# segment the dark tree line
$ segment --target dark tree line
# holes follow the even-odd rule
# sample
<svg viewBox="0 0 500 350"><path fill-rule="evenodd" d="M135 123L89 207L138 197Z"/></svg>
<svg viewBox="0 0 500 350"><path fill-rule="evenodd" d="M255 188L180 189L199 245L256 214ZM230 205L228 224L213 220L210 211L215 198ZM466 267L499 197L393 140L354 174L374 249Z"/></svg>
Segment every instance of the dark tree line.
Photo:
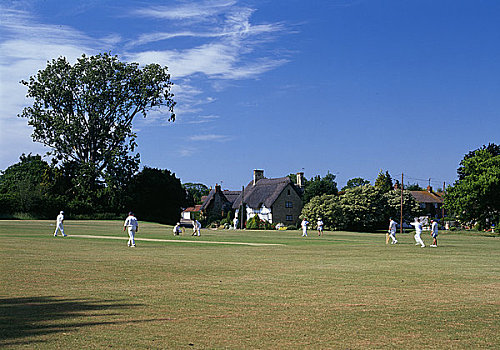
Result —
<svg viewBox="0 0 500 350"><path fill-rule="evenodd" d="M68 217L79 218L111 219L120 218L127 212L132 210L143 220L172 224L179 219L181 208L188 206L188 196L179 179L170 171L146 167L136 174L131 176L121 187L103 184L93 188L94 193L90 196L86 193L90 190L82 186L80 181L75 180L78 176L77 170L68 163L64 166L58 167L45 161L38 155L22 155L19 162L9 167L0 174L0 215L4 217L15 217L26 213L29 217L45 219L54 218L60 210L64 210Z"/></svg>

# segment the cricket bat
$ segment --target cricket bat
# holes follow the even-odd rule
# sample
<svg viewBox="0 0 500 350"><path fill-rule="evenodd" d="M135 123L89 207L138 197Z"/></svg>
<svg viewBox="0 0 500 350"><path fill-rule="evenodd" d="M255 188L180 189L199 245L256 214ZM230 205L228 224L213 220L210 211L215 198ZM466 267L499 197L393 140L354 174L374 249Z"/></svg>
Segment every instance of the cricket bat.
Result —
<svg viewBox="0 0 500 350"><path fill-rule="evenodd" d="M386 244L390 243L389 242L390 236L388 231L386 234Z"/></svg>

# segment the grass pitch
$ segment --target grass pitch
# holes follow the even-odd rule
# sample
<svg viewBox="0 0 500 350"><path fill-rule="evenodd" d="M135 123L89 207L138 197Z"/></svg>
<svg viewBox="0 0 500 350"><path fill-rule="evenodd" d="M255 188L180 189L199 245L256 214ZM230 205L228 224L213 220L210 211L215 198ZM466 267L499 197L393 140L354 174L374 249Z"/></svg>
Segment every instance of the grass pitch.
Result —
<svg viewBox="0 0 500 350"><path fill-rule="evenodd" d="M414 245L413 235L398 235L399 245L385 245L385 234L326 232L322 238L312 231L307 239L298 231L220 231L202 230L202 237L191 237L188 230L184 236L173 237L171 227L141 222L137 238L174 240L174 242L137 241L137 248L127 248L121 221L67 221L64 228L69 237L53 237L53 221L2 221L0 228L0 348L74 348L265 349L357 349L376 348L413 349L500 348L500 238L446 233L439 235L439 248L421 248ZM76 235L115 236L124 239L83 238ZM279 244L257 246L223 244L225 242ZM431 242L430 235L423 234L426 245Z"/></svg>

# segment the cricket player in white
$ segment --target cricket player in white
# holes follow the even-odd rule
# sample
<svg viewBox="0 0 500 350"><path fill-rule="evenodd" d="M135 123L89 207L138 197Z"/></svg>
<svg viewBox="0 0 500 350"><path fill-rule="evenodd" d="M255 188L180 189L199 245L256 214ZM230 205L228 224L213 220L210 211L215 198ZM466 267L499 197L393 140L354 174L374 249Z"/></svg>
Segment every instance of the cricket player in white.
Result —
<svg viewBox="0 0 500 350"><path fill-rule="evenodd" d="M322 236L323 232L323 226L324 224L321 218L318 218L317 225L318 232L318 236Z"/></svg>
<svg viewBox="0 0 500 350"><path fill-rule="evenodd" d="M138 230L138 222L136 218L132 212L129 212L129 214L125 221L124 226L124 231L128 228L129 240L127 244L130 247L136 247L134 238L135 234Z"/></svg>
<svg viewBox="0 0 500 350"><path fill-rule="evenodd" d="M426 246L425 245L421 238L422 229L422 225L419 219L417 217L416 220L414 223L409 223L415 227L416 232L414 236L415 242L416 240L416 245L418 245L420 244L422 248Z"/></svg>
<svg viewBox="0 0 500 350"><path fill-rule="evenodd" d="M391 244L395 244L399 241L396 240L396 235L397 223L391 218L390 217L389 230L389 235L392 240Z"/></svg>
<svg viewBox="0 0 500 350"><path fill-rule="evenodd" d="M60 231L63 237L64 237L68 236L64 233L63 223L64 219L64 212L62 211L61 210L58 216L57 215L56 224L56 230L55 228L54 236L57 236L58 229Z"/></svg>
<svg viewBox="0 0 500 350"><path fill-rule="evenodd" d="M201 235L200 232L201 225L199 221L197 220L193 220L193 232L192 236L199 236Z"/></svg>
<svg viewBox="0 0 500 350"><path fill-rule="evenodd" d="M302 237L307 237L307 226L309 223L305 217L301 223L301 225L303 232Z"/></svg>
<svg viewBox="0 0 500 350"><path fill-rule="evenodd" d="M437 247L438 226L438 224L436 220L432 219L431 222L432 223L431 228L431 234L433 238L433 244L429 246L431 247Z"/></svg>
<svg viewBox="0 0 500 350"><path fill-rule="evenodd" d="M180 235L181 231L180 224L181 223L177 222L173 229L173 234L176 235Z"/></svg>

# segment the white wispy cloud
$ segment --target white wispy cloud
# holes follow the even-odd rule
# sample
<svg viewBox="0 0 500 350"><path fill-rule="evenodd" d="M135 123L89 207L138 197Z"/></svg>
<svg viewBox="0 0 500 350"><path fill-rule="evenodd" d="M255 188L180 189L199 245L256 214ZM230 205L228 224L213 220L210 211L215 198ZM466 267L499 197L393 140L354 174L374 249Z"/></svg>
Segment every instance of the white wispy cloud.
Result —
<svg viewBox="0 0 500 350"><path fill-rule="evenodd" d="M214 141L223 142L228 141L231 139L230 137L226 135L214 134L206 134L202 135L197 135L190 137L190 140L193 141Z"/></svg>
<svg viewBox="0 0 500 350"><path fill-rule="evenodd" d="M231 1L199 1L188 3L184 3L176 6L171 4L167 6L152 6L133 10L132 13L136 15L161 19L176 20L196 19L205 21L211 17L224 11L228 8L236 4L236 1L229 0Z"/></svg>

